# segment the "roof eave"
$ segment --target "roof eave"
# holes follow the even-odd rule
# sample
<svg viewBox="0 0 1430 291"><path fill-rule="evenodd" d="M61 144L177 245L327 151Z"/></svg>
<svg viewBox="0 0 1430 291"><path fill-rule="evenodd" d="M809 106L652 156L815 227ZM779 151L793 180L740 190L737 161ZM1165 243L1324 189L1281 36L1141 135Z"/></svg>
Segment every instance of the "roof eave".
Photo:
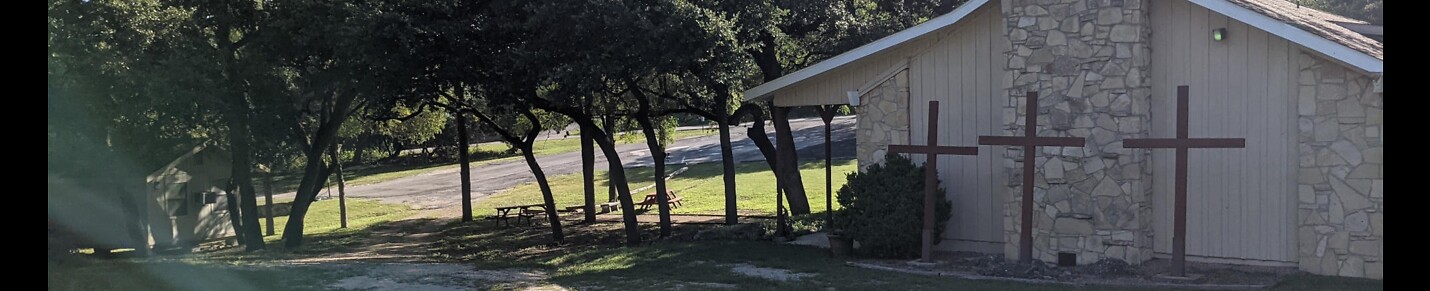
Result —
<svg viewBox="0 0 1430 291"><path fill-rule="evenodd" d="M1189 0L1190 2L1265 31L1312 50L1368 74L1383 74L1383 60L1377 58L1294 26L1224 0Z"/></svg>
<svg viewBox="0 0 1430 291"><path fill-rule="evenodd" d="M937 17L918 25L825 60L787 75L746 90L744 102L756 102L768 98L774 92L813 77L843 66L868 56L878 53L959 22L977 9L987 4L990 0L972 0L944 15Z"/></svg>

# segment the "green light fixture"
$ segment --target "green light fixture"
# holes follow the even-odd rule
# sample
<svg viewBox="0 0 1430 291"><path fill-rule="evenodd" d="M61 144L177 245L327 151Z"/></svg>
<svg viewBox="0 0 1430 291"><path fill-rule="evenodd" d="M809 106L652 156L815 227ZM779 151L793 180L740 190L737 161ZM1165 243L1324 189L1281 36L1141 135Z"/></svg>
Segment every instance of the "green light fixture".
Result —
<svg viewBox="0 0 1430 291"><path fill-rule="evenodd" d="M1218 28L1212 30L1212 37L1214 41L1220 42L1225 40L1227 35L1227 29L1225 28Z"/></svg>

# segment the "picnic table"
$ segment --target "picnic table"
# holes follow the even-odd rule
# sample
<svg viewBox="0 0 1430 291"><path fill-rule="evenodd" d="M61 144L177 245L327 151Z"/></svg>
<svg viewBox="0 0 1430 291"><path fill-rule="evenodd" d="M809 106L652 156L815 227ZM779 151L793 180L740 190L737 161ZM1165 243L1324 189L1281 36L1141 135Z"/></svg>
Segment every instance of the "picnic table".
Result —
<svg viewBox="0 0 1430 291"><path fill-rule="evenodd" d="M658 198L656 193L650 193L645 196L644 200L639 203L638 204L641 210L647 210L650 206L659 204ZM677 196L673 191L666 190L667 198L667 204L671 204L672 208L676 207L681 206L681 197Z"/></svg>
<svg viewBox="0 0 1430 291"><path fill-rule="evenodd" d="M496 225L500 226L504 223L508 226L512 225L509 220L515 218L518 224L523 217L530 223L532 223L532 219L539 214L545 213L546 209L544 204L531 204L527 205L504 206L496 207L495 206L496 216L487 217L496 221ZM541 208L541 210L530 210L530 208ZM516 209L516 214L511 212Z"/></svg>

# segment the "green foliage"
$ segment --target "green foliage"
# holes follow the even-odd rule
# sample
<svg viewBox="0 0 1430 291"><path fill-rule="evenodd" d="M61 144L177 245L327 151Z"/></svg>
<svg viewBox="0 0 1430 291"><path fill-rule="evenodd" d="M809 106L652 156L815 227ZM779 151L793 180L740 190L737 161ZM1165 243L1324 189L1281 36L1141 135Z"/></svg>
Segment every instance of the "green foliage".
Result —
<svg viewBox="0 0 1430 291"><path fill-rule="evenodd" d="M140 175L168 162L175 156L206 140L222 139L218 112L210 111L215 100L206 96L209 88L216 85L217 70L205 65L215 61L212 56L200 52L213 50L202 39L202 28L187 22L194 12L157 1L54 1L49 3L48 101L49 169L52 174L81 176L101 175L106 169Z"/></svg>
<svg viewBox="0 0 1430 291"><path fill-rule="evenodd" d="M848 183L838 190L837 199L844 209L838 212L835 219L835 226L861 244L860 251L876 257L903 258L917 256L919 252L923 219L925 174L923 167L914 165L909 159L897 154L888 154L883 165L871 165L865 172L852 172L847 175ZM937 223L934 238L939 238L950 216L951 204L941 195L936 195L937 199L935 219ZM944 188L938 187L937 193L944 193Z"/></svg>

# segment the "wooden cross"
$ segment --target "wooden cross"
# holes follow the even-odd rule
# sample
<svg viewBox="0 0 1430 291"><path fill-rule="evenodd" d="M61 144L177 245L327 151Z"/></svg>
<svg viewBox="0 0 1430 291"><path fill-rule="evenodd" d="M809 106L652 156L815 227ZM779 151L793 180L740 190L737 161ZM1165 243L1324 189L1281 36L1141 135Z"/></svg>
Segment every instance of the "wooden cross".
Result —
<svg viewBox="0 0 1430 291"><path fill-rule="evenodd" d="M924 164L925 175L924 188L924 218L922 230L921 261L926 262L933 262L932 249L934 237L936 202L938 178L937 180L937 155L977 155L978 147L946 146L938 146L937 142L939 101L929 101L929 108L927 146L909 145L889 145L888 150L892 153L924 154L929 155Z"/></svg>
<svg viewBox="0 0 1430 291"><path fill-rule="evenodd" d="M1081 147L1086 143L1085 138L1071 137L1037 137L1038 92L1027 92L1026 101L1024 136L979 136L979 145L991 145L1022 146L1023 157L1021 219L1021 226L1019 242L1019 260L1023 263L1031 262L1032 256L1032 225L1034 178L1035 163L1037 147L1046 146Z"/></svg>
<svg viewBox="0 0 1430 291"><path fill-rule="evenodd" d="M1186 226L1187 175L1188 153L1190 148L1245 148L1245 138L1189 138L1189 86L1177 86L1177 113L1176 138L1161 138L1127 139L1123 141L1125 148L1168 148L1175 149L1175 192L1173 249L1172 264L1172 276L1185 277L1185 248Z"/></svg>

